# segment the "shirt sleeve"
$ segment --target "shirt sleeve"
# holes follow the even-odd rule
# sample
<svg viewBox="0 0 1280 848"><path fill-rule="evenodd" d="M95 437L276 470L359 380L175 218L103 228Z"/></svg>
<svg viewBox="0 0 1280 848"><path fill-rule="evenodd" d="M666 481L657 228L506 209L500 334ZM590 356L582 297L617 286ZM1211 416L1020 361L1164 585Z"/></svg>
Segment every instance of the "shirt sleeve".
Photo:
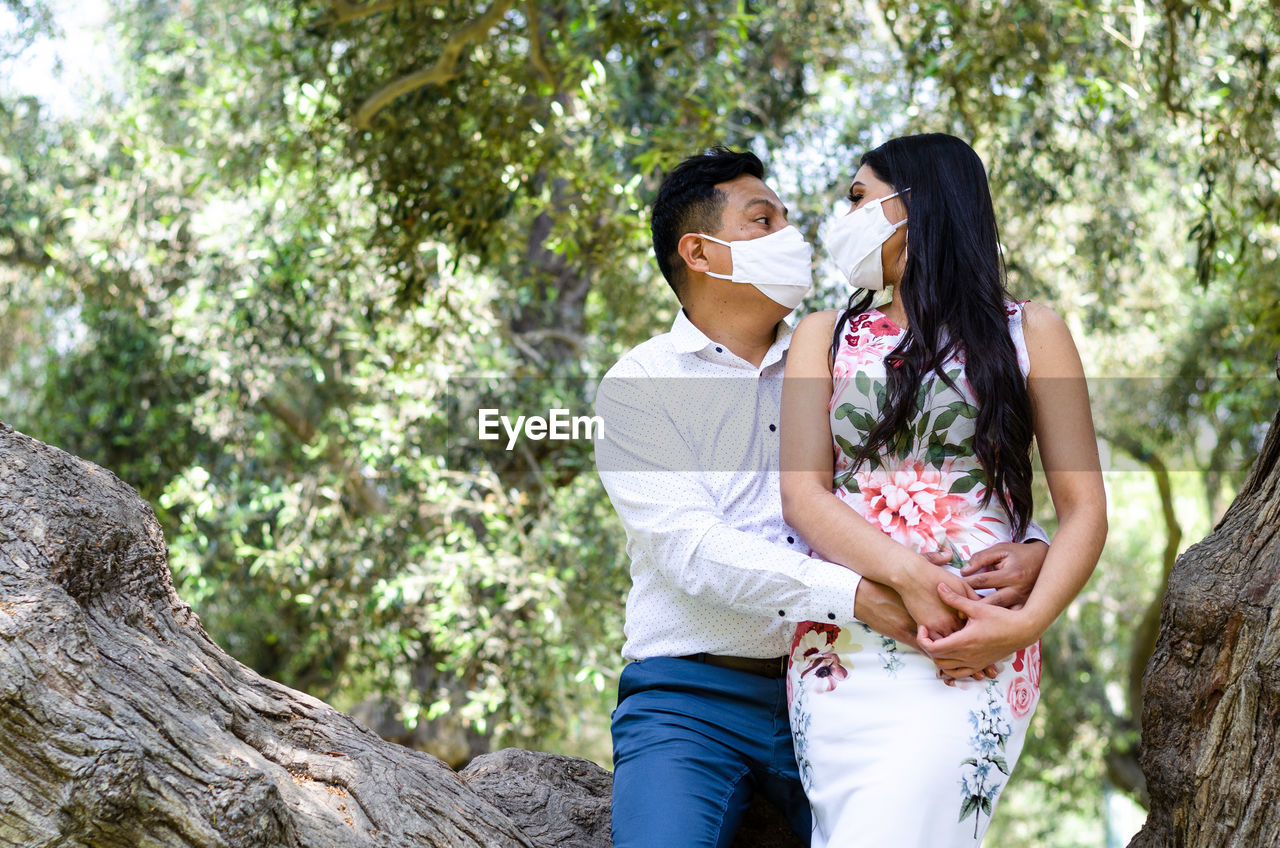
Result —
<svg viewBox="0 0 1280 848"><path fill-rule="evenodd" d="M622 361L602 380L597 394L596 413L603 421L603 436L595 441L596 470L628 534L628 550L638 567L655 567L672 583L702 603L727 607L745 613L794 621L815 620L846 624L853 621L854 601L860 576L850 569L799 553L726 523L697 456L664 407L660 381L646 376L635 363ZM734 473L760 473L763 485L767 471Z"/></svg>

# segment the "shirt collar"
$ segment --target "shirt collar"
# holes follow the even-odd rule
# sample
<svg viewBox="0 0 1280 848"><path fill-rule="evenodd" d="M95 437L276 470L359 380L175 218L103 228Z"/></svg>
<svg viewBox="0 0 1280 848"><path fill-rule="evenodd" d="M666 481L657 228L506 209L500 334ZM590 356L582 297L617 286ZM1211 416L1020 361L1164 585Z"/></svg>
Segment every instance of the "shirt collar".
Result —
<svg viewBox="0 0 1280 848"><path fill-rule="evenodd" d="M671 339L675 351L683 354L694 353L709 347L714 347L715 343L693 324L684 311L679 309L671 330ZM774 342L761 364L762 369L778 360L789 347L793 328L784 320L779 322Z"/></svg>

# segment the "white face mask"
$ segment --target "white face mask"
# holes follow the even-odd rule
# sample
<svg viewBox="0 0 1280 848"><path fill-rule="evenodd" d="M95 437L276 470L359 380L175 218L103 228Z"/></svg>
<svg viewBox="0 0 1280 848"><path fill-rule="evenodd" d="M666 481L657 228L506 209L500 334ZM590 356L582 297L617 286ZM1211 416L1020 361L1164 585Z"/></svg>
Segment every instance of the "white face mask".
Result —
<svg viewBox="0 0 1280 848"><path fill-rule="evenodd" d="M698 235L730 248L732 271L730 275L707 272L709 276L753 285L772 300L790 309L794 309L800 304L812 285L811 246L795 226L788 226L766 236L729 242L704 234Z"/></svg>
<svg viewBox="0 0 1280 848"><path fill-rule="evenodd" d="M884 289L881 247L897 229L906 224L906 218L896 224L889 222L882 208L883 202L900 194L895 193L873 200L836 220L822 235L823 244L839 270L853 286L873 290Z"/></svg>

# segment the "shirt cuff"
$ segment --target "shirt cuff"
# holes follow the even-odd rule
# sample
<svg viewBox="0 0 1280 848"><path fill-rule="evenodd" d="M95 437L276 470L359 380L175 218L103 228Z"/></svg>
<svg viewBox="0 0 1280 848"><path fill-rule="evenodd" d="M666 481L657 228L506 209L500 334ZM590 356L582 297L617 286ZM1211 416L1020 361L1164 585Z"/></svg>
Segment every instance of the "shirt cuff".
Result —
<svg viewBox="0 0 1280 848"><path fill-rule="evenodd" d="M856 621L854 614L856 593L862 577L853 570L812 556L808 562L809 582L813 588L807 608L787 617L794 620L830 623L844 627Z"/></svg>

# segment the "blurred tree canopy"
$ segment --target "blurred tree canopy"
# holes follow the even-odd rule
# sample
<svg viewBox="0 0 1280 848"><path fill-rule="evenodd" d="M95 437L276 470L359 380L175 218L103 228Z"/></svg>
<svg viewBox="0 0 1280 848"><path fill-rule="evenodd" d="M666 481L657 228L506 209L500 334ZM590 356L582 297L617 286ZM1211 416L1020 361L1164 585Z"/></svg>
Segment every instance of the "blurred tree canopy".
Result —
<svg viewBox="0 0 1280 848"><path fill-rule="evenodd" d="M1035 829L1046 806L1095 817L1104 783L1140 799L1135 688L1154 638L1149 614L1176 550L1215 520L1277 404L1270 364L1280 342L1280 110L1278 13L1269 3L1101 2L788 2L629 0L591 3L502 0L298 0L292 4L135 0L112 4L108 33L116 60L78 111L60 115L19 84L25 49L60 26L44 3L6 0L0 120L0 418L113 470L155 504L169 537L180 592L232 654L263 673L346 706L377 704L389 732L456 762L501 743L604 758L627 579L623 534L592 471L589 442L523 440L513 452L474 439L478 405L534 414L558 407L589 415L593 383L625 348L667 327L676 306L649 255L646 205L663 172L689 153L720 142L760 153L796 222L811 235L844 189L862 151L894 134L940 129L972 140L991 172L1014 292L1052 304L1071 322L1095 382L1096 417L1114 469L1112 539L1093 584L1046 640L1046 698L1017 788L1038 805L1002 826L1039 844L1077 844ZM845 295L825 282L803 309L835 306Z"/></svg>

